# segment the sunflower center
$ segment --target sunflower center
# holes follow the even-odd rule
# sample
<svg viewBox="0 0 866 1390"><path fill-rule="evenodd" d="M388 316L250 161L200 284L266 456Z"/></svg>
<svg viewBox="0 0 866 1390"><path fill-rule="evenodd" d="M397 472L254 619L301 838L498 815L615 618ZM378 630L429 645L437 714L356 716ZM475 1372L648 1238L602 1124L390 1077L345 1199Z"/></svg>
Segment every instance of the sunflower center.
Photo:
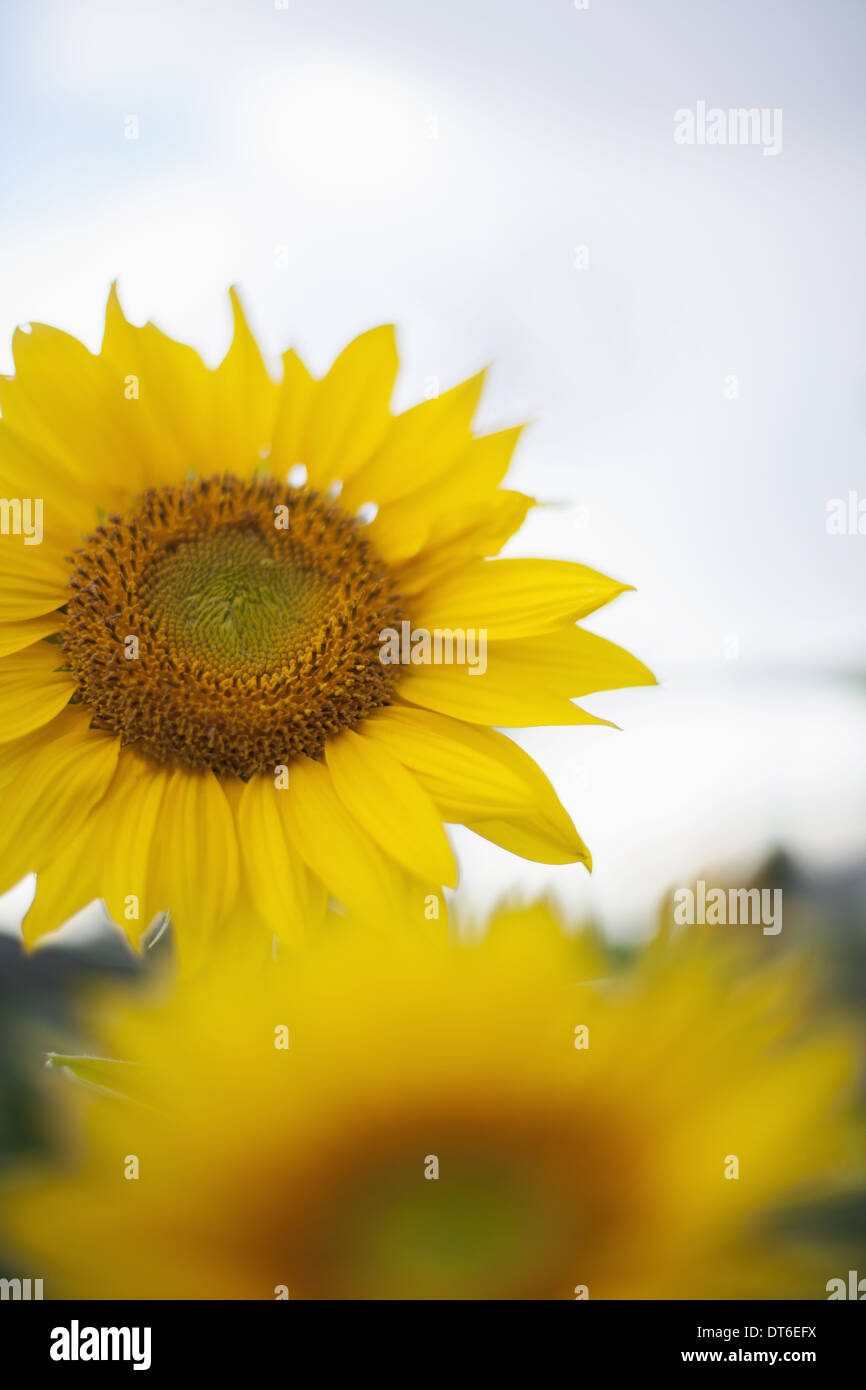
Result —
<svg viewBox="0 0 866 1390"><path fill-rule="evenodd" d="M315 1146L315 1158L295 1150L294 1141L250 1160L256 1175L242 1185L252 1196L246 1228L266 1259L290 1260L299 1298L450 1299L567 1297L592 1256L617 1238L616 1219L594 1161L592 1139L570 1114L524 1093L519 1111L502 1110L506 1091L496 1099L461 1096L458 1085L440 1105L386 1088L384 1106L369 1098L364 1117L353 1116L351 1103L341 1105L339 1130ZM437 1084L421 1051L417 1052L414 1082Z"/></svg>
<svg viewBox="0 0 866 1390"><path fill-rule="evenodd" d="M243 777L269 771L301 753L318 758L327 740L392 700L395 668L380 663L379 631L401 620L393 581L352 518L314 494L269 480L242 481L226 476L148 492L127 517L112 517L91 536L76 556L62 646L78 682L78 698L94 711L95 721L157 760Z"/></svg>
<svg viewBox="0 0 866 1390"><path fill-rule="evenodd" d="M232 673L242 669L263 674L280 670L287 653L302 646L326 617L334 589L327 577L294 552L291 543L274 553L266 538L256 529L226 527L211 535L195 537L169 546L155 562L141 589L155 621L177 652L186 654L190 660Z"/></svg>

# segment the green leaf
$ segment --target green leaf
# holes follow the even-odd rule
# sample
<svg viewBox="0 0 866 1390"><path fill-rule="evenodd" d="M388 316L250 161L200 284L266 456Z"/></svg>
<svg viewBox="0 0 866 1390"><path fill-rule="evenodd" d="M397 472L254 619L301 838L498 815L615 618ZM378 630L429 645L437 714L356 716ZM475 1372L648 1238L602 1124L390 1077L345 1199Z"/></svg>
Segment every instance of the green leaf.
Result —
<svg viewBox="0 0 866 1390"><path fill-rule="evenodd" d="M74 1079L91 1088L129 1098L137 1089L135 1071L140 1064L123 1060L47 1052L45 1056L46 1066L60 1068Z"/></svg>

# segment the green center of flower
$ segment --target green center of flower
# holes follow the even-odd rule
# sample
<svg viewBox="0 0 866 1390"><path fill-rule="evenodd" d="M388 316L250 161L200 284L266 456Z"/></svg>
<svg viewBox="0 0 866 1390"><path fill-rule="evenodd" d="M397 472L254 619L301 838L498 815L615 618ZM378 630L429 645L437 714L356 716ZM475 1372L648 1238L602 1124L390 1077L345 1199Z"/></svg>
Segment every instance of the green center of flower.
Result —
<svg viewBox="0 0 866 1390"><path fill-rule="evenodd" d="M590 1269L592 1252L617 1239L616 1221L605 1179L612 1169L604 1140L597 1151L595 1133L557 1105L528 1103L514 1114L502 1108L504 1097L451 1095L441 1104L423 1100L427 1062L421 1054L410 1092L392 1094L379 1109L373 1096L363 1117L353 1115L351 1102L342 1109L339 1130L317 1146L313 1163L307 1150L293 1156L290 1138L285 1151L254 1159L257 1178L245 1224L257 1259L287 1261L300 1298L429 1299L571 1297L573 1288ZM283 1168L290 1163L289 1188Z"/></svg>
<svg viewBox="0 0 866 1390"><path fill-rule="evenodd" d="M539 1188L534 1174L494 1153L485 1156L447 1155L448 1171L429 1181L396 1173L365 1190L364 1203L349 1214L345 1248L351 1278L372 1291L381 1279L380 1296L387 1297L402 1289L401 1297L482 1297L499 1283L507 1285L517 1269L524 1271L530 1285L550 1262L554 1264L563 1220L551 1196Z"/></svg>
<svg viewBox="0 0 866 1390"><path fill-rule="evenodd" d="M272 770L300 754L319 758L328 740L392 700L397 668L381 663L379 633L402 618L393 580L354 520L315 494L267 479L241 480L227 475L148 492L127 516L113 516L76 553L62 641L69 667L78 679L78 699L92 709L96 726L115 731L143 754L165 763L245 778Z"/></svg>
<svg viewBox="0 0 866 1390"><path fill-rule="evenodd" d="M262 675L280 671L289 657L308 645L312 633L326 620L335 595L335 580L315 568L288 537L284 546L274 549L256 529L225 529L212 535L191 538L168 547L153 564L143 585L143 595L158 628L174 651L185 653L189 660L231 674L240 670Z"/></svg>

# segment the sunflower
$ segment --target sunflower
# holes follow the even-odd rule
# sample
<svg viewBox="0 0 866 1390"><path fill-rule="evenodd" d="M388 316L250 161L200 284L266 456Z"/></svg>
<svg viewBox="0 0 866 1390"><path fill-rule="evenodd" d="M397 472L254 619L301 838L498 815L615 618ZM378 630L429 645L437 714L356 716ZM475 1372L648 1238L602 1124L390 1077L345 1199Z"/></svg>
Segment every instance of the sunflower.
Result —
<svg viewBox="0 0 866 1390"><path fill-rule="evenodd" d="M840 1191L856 1170L861 1143L848 1102L857 1068L856 1040L843 1022L809 1023L802 965L745 972L716 947L671 946L611 977L592 937L564 935L549 908L501 912L481 945L432 943L413 933L395 933L392 947L342 918L292 961L239 982L235 973L174 991L168 1003L110 1001L98 1030L107 1056L69 1064L101 1089L69 1087L66 1099L88 1115L68 1171L33 1174L6 1194L4 1216L19 1266L44 1273L46 1297L242 1299L491 1299L821 1297L838 1254L791 1242L779 1214Z"/></svg>
<svg viewBox="0 0 866 1390"><path fill-rule="evenodd" d="M654 681L639 660L575 624L628 587L574 562L494 557L521 524L534 499L501 486L520 428L477 436L470 430L484 374L396 416L388 408L398 364L392 328L378 327L351 342L320 381L313 378L293 351L285 352L279 383L270 375L233 292L234 334L228 353L216 370L152 325L131 326L112 289L98 356L62 331L36 324L13 335L14 376L0 379L0 479L3 531L0 541L0 852L5 888L35 870L39 887L23 928L29 943L98 897L136 945L157 915L170 910L182 958L195 966L238 899L249 901L268 930L293 945L321 921L331 900L367 920L425 902L427 888L454 885L457 872L444 823L459 822L519 855L547 863L589 862L588 852L543 773L497 726L600 723L571 702L585 693ZM426 661L415 635L484 636L485 662L461 662L459 640L440 661ZM399 660L385 659L385 634L410 636Z"/></svg>

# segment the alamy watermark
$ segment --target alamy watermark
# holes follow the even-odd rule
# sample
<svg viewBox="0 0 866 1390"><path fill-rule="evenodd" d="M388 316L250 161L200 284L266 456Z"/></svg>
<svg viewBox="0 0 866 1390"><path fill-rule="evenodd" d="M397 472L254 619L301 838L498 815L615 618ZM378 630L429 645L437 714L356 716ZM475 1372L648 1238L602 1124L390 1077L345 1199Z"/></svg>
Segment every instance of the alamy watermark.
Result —
<svg viewBox="0 0 866 1390"><path fill-rule="evenodd" d="M674 893L674 921L678 925L761 925L765 935L775 935L782 931L782 889L708 888L704 880L698 880L695 888L678 888Z"/></svg>
<svg viewBox="0 0 866 1390"><path fill-rule="evenodd" d="M43 539L43 499L17 498L0 498L0 534L7 535L23 536L25 545L40 545Z"/></svg>
<svg viewBox="0 0 866 1390"><path fill-rule="evenodd" d="M400 631L393 627L385 628L379 634L381 664L426 665L466 665L470 676L483 675L487 668L487 629L415 629L408 620L400 623Z"/></svg>
<svg viewBox="0 0 866 1390"><path fill-rule="evenodd" d="M146 1370L151 1366L152 1331L150 1327L129 1327L81 1326L77 1319L73 1319L69 1326L57 1326L51 1331L50 1358L55 1361L131 1361L133 1371Z"/></svg>
<svg viewBox="0 0 866 1390"><path fill-rule="evenodd" d="M753 145L762 147L764 156L775 156L781 153L783 145L783 114L781 108L728 108L708 107L706 101L699 99L694 110L682 108L674 113L674 142L683 145Z"/></svg>
<svg viewBox="0 0 866 1390"><path fill-rule="evenodd" d="M848 1271L847 1280L843 1277L836 1277L828 1280L825 1287L828 1295L828 1301L841 1300L847 1300L866 1301L866 1277L861 1278L857 1270L852 1269Z"/></svg>
<svg viewBox="0 0 866 1390"><path fill-rule="evenodd" d="M24 1278L17 1277L13 1278L0 1278L0 1300L25 1301L39 1301L43 1299L43 1278Z"/></svg>
<svg viewBox="0 0 866 1390"><path fill-rule="evenodd" d="M866 535L866 497L861 497L857 491L852 489L848 493L846 498L832 498L827 501L825 527L829 535Z"/></svg>

